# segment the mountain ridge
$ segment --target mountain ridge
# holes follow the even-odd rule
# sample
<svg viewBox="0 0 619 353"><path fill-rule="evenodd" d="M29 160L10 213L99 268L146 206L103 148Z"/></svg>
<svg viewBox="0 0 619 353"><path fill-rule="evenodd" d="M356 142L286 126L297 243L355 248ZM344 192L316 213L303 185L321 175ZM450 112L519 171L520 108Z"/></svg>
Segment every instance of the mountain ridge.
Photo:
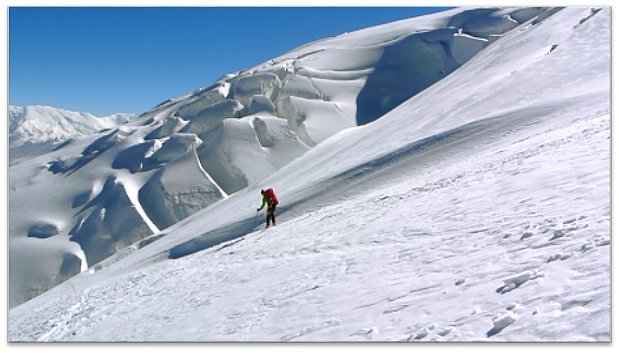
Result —
<svg viewBox="0 0 619 353"><path fill-rule="evenodd" d="M89 113L79 112L42 105L31 105L25 106L9 105L9 158L11 164L48 152L71 139L93 134L105 130L113 129L135 117L136 113L117 113L102 117L98 117Z"/></svg>

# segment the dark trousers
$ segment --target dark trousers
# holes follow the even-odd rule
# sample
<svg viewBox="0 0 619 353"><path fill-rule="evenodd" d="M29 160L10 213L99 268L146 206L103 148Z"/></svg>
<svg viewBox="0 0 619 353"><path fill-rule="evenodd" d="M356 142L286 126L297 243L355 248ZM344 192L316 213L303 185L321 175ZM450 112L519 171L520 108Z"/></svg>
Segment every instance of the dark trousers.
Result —
<svg viewBox="0 0 619 353"><path fill-rule="evenodd" d="M274 205L268 205L266 220L267 227L269 227L272 220L272 224L275 225L276 225L275 215L274 214L276 209L276 205L272 204Z"/></svg>

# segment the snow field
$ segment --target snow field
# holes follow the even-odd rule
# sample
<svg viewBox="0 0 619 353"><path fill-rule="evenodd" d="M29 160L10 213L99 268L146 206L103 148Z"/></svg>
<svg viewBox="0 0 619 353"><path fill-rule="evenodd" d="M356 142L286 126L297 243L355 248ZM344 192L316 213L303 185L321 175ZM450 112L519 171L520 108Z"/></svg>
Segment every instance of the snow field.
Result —
<svg viewBox="0 0 619 353"><path fill-rule="evenodd" d="M326 195L279 216L279 226L265 231L251 232L243 237L179 259L139 268L120 277L102 277L94 287L86 287L79 302L83 309L72 316L58 333L43 327L36 330L44 340L264 341L449 340L560 340L598 340L607 337L610 298L607 273L610 259L605 242L583 251L580 247L608 234L610 220L609 209L587 208L598 198L605 198L604 188L592 193L574 193L559 187L551 189L533 187L527 198L509 196L523 195L522 174L535 181L559 176L559 185L567 185L574 180L593 177L609 181L603 154L596 163L582 148L593 149L607 147L609 134L608 114L585 118L578 124L547 132L543 123L532 125L539 133L531 137L531 126L517 132L510 128L498 140L495 134L485 142L504 147L497 160L495 152L480 158L468 157L458 144L441 154L440 148L429 153L434 157L444 157L442 170L418 169L409 157L392 168L383 168L353 179L341 190L345 197ZM568 251L575 254L561 262L547 262L549 255ZM131 319L142 323L120 333L114 328ZM499 207L486 201L494 196L506 201ZM502 285L518 283L511 291L496 292ZM586 160L598 168L573 168ZM589 324L583 327L578 315L587 315ZM566 237L552 238L555 231L566 231ZM533 236L522 239L516 235L529 231ZM519 160L519 173L514 173L514 159ZM480 147L484 141L477 138L470 142ZM567 215L563 206L568 201L572 206ZM580 289L574 295L564 295L569 290ZM393 178L376 178L386 172ZM58 300L49 305L67 306ZM107 313L114 306L114 316ZM550 157L555 163L545 163Z"/></svg>

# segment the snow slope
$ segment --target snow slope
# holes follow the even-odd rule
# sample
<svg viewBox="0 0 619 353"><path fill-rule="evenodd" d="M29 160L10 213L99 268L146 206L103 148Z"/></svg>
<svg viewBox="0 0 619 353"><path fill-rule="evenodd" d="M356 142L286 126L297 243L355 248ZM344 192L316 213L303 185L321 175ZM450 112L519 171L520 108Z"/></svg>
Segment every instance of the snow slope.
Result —
<svg viewBox="0 0 619 353"><path fill-rule="evenodd" d="M9 311L9 341L488 341L610 341L610 10L571 7L522 25L504 35L452 74L374 122L336 134L259 183L242 190L144 240L135 243L74 278ZM261 186L275 187L281 203L277 227L261 232L262 217L255 214Z"/></svg>
<svg viewBox="0 0 619 353"><path fill-rule="evenodd" d="M114 128L130 120L136 114L130 113L118 113L103 117L97 117L91 114L71 111L47 106L36 105L26 106L11 106L9 108L9 143L10 163L14 164L31 157L49 152L71 138L88 135L105 130Z"/></svg>
<svg viewBox="0 0 619 353"><path fill-rule="evenodd" d="M227 75L210 86L161 103L149 111L111 131L75 139L49 153L10 167L10 227L10 306L17 305L134 244L249 186L254 186L312 148L340 131L373 121L402 102L447 76L488 45L530 18L543 18L557 10L544 8L462 8L384 25L314 42L244 71ZM416 121L405 121L406 128ZM34 254L39 261L30 261Z"/></svg>

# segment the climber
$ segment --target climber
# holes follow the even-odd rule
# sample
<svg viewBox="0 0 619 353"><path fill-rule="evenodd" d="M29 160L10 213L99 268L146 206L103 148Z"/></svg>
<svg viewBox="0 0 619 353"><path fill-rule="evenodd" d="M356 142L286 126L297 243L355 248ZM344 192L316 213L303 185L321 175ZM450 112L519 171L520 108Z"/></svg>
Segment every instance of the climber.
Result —
<svg viewBox="0 0 619 353"><path fill-rule="evenodd" d="M274 190L270 188L266 190L260 190L263 197L261 206L257 210L258 212L264 208L265 204L267 205L266 228L270 228L271 220L274 227L276 222L274 213L278 204L278 200L273 191Z"/></svg>

